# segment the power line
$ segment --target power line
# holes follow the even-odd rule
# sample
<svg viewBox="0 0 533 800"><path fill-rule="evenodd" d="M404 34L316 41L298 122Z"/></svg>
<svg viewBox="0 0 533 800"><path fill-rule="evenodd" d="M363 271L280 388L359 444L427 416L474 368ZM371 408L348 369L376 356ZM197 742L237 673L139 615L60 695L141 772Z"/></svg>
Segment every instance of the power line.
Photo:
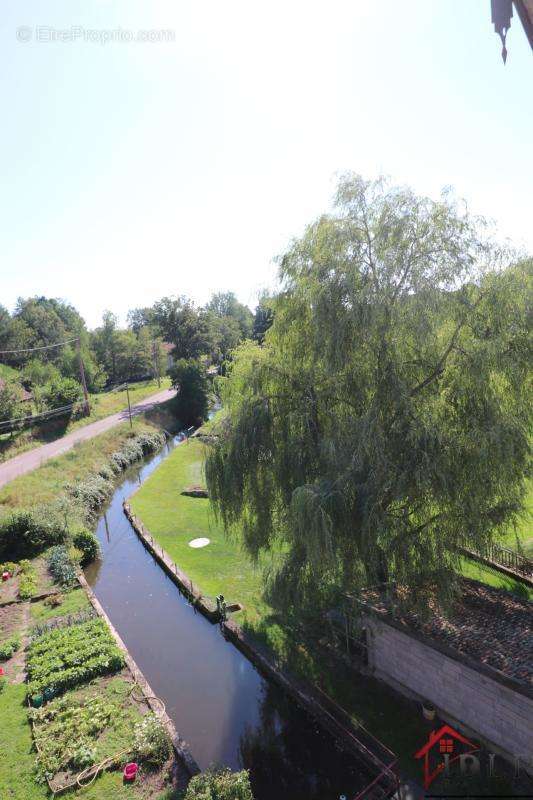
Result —
<svg viewBox="0 0 533 800"><path fill-rule="evenodd" d="M23 348L12 350L6 350L0 351L0 355L31 352L50 349L60 347L67 344L77 341L77 337L61 342L54 344L29 348Z"/></svg>
<svg viewBox="0 0 533 800"><path fill-rule="evenodd" d="M38 421L47 419L53 416L73 409L77 406L83 403L77 402L58 408L48 410L35 415L30 415L23 417L17 417L2 421L0 421L0 428L14 424L20 425L26 423L32 423Z"/></svg>

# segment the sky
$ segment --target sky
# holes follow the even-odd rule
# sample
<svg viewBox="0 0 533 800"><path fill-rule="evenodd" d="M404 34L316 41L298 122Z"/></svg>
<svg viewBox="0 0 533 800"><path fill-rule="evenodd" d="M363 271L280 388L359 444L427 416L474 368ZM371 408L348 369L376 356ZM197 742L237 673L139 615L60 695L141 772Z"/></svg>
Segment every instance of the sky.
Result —
<svg viewBox="0 0 533 800"><path fill-rule="evenodd" d="M490 22L490 0L201 0L23 0L3 0L0 24L0 303L12 310L19 296L42 295L64 298L76 306L92 328L99 324L103 310L110 308L124 321L129 308L148 305L162 296L184 294L203 304L213 291L230 290L253 308L258 292L275 284L276 257L316 216L329 209L338 174L351 169L370 179L382 173L436 199L443 186L453 186L475 212L494 218L502 235L533 252L533 56L516 14L508 38L508 62L502 65L501 46Z"/></svg>

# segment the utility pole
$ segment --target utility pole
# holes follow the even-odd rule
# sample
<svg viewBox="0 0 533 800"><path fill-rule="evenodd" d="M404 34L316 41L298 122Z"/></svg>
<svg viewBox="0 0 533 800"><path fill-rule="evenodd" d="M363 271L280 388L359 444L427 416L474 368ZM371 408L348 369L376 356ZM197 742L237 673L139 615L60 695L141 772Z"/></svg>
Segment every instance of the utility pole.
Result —
<svg viewBox="0 0 533 800"><path fill-rule="evenodd" d="M80 337L77 337L76 342L76 346L78 357L81 383L84 397L85 413L89 417L90 411L89 398L86 381L83 362L81 352L81 346Z"/></svg>
<svg viewBox="0 0 533 800"><path fill-rule="evenodd" d="M159 361L157 340L153 340L152 352L154 367L154 377L157 377L158 385L159 389L161 386L161 382Z"/></svg>
<svg viewBox="0 0 533 800"><path fill-rule="evenodd" d="M130 428L132 428L132 416L130 400L129 391L129 385L130 384L126 383L126 387L128 406Z"/></svg>

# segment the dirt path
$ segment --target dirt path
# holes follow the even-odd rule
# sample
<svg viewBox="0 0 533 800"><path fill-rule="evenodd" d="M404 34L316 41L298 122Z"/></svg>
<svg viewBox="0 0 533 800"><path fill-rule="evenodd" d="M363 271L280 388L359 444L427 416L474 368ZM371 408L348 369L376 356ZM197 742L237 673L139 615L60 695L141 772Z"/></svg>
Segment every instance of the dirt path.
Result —
<svg viewBox="0 0 533 800"><path fill-rule="evenodd" d="M128 412L127 409L109 416L80 428L53 442L43 445L21 454L0 464L0 487L1 487L18 477L37 468L50 459L59 456L71 449L76 443L90 439L102 433L119 424L128 418ZM171 389L166 389L145 399L140 403L132 407L132 415L136 416L150 410L156 405L166 402L174 396L175 391Z"/></svg>

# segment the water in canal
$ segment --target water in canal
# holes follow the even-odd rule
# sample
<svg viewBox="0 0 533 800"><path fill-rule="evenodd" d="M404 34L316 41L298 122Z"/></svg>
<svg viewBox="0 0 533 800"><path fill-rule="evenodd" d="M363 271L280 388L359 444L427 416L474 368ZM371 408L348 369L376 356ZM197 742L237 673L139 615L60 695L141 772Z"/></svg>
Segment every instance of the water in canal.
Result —
<svg viewBox="0 0 533 800"><path fill-rule="evenodd" d="M223 638L219 629L194 610L142 545L123 513L122 504L180 440L177 436L162 451L127 473L99 521L97 531L103 557L87 569L86 577L127 647L155 692L165 702L167 712L201 768L214 764L227 765L234 769L249 768L255 800L337 800L342 794L349 798L368 783L369 778L351 758L338 749L332 737L276 686L265 679L241 653Z"/></svg>

